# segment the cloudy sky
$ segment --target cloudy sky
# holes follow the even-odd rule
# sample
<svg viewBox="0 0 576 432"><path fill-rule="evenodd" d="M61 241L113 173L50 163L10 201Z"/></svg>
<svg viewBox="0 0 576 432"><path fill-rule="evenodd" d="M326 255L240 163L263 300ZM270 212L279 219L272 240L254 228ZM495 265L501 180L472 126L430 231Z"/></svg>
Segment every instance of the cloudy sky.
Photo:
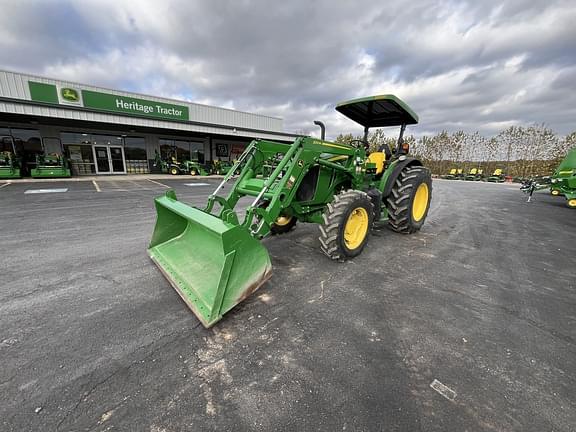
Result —
<svg viewBox="0 0 576 432"><path fill-rule="evenodd" d="M359 133L360 129L333 110L338 101L375 94L394 93L406 101L419 115L422 123L411 131L419 135L438 132L443 129L477 131L490 135L510 125L527 125L544 122L562 135L576 129L576 0L432 1L292 0L288 1L214 0L0 0L0 68L154 95L169 97L283 117L286 131L316 132L311 120L326 121L329 138L346 131Z"/></svg>

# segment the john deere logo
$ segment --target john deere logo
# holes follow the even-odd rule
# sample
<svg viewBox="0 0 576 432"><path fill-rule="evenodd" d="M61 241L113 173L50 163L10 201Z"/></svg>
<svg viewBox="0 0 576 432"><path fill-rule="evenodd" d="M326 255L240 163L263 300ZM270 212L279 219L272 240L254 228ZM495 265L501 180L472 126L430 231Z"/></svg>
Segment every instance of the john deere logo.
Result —
<svg viewBox="0 0 576 432"><path fill-rule="evenodd" d="M80 100L79 94L77 90L69 88L62 88L61 91L61 95L64 100L71 102L79 102Z"/></svg>

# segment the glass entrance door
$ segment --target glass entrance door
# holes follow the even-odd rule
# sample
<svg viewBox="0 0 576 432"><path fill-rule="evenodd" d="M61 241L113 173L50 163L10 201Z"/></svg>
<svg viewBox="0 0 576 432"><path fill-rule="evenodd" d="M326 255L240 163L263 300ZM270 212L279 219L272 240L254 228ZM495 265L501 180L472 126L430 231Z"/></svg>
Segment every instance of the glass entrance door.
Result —
<svg viewBox="0 0 576 432"><path fill-rule="evenodd" d="M103 174L110 173L110 167L108 155L108 148L105 146L94 146L93 149L95 158L96 166L96 174Z"/></svg>
<svg viewBox="0 0 576 432"><path fill-rule="evenodd" d="M96 170L96 174L126 174L124 151L122 146L101 146L95 145L93 148Z"/></svg>
<svg viewBox="0 0 576 432"><path fill-rule="evenodd" d="M113 173L126 173L125 165L123 148L114 146L108 147L110 155L110 162L111 168Z"/></svg>

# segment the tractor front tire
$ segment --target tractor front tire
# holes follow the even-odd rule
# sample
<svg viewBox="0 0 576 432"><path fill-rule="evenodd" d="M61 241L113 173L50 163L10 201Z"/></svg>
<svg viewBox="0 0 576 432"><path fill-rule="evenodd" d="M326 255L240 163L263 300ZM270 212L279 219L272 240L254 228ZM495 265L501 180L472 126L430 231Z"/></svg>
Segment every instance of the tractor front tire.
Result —
<svg viewBox="0 0 576 432"><path fill-rule="evenodd" d="M198 171L194 168L193 167L190 171L190 175L192 176L196 176L198 175Z"/></svg>
<svg viewBox="0 0 576 432"><path fill-rule="evenodd" d="M275 235L287 233L295 227L297 220L295 216L279 216L276 220L276 222L271 225L270 230L272 235Z"/></svg>
<svg viewBox="0 0 576 432"><path fill-rule="evenodd" d="M320 234L319 239L323 253L332 259L342 261L359 255L367 243L372 226L374 214L373 205L369 196L364 192L356 190L347 190L334 196L334 200L328 204L323 215L324 223L319 226Z"/></svg>
<svg viewBox="0 0 576 432"><path fill-rule="evenodd" d="M396 232L410 234L420 230L425 220L429 210L432 188L432 183L430 171L426 168L421 166L411 166L403 169L393 185L391 192L386 201L389 217L389 227Z"/></svg>

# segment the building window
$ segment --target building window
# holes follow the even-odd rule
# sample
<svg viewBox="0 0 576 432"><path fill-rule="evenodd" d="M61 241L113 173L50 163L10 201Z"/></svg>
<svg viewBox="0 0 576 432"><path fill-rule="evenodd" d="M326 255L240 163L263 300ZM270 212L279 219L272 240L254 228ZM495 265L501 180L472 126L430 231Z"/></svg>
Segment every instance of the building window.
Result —
<svg viewBox="0 0 576 432"><path fill-rule="evenodd" d="M43 142L44 150L46 154L61 154L62 152L62 146L61 141L59 138L49 137L45 137L44 139L43 137Z"/></svg>
<svg viewBox="0 0 576 432"><path fill-rule="evenodd" d="M177 140L173 140L175 149L176 147L177 160L182 161L186 160L190 160L190 143L187 141Z"/></svg>
<svg viewBox="0 0 576 432"><path fill-rule="evenodd" d="M161 157L165 160L174 157L181 162L187 160L196 160L201 163L205 163L204 150L204 143L197 141L163 139L159 139L161 153Z"/></svg>
<svg viewBox="0 0 576 432"><path fill-rule="evenodd" d="M0 128L0 153L6 152L13 153L14 151L12 144L12 140L10 134L10 130L7 128ZM3 160L4 156L0 154L0 160Z"/></svg>
<svg viewBox="0 0 576 432"><path fill-rule="evenodd" d="M36 166L37 155L41 155L43 153L41 141L41 136L38 130L30 129L21 129L11 128L10 133L14 139L17 154L19 154L21 158L21 172L24 177L30 175L30 170Z"/></svg>
<svg viewBox="0 0 576 432"><path fill-rule="evenodd" d="M73 175L91 175L96 173L94 161L93 157L91 136L87 133L61 132L60 137L66 153L70 161L71 169Z"/></svg>
<svg viewBox="0 0 576 432"><path fill-rule="evenodd" d="M204 143L202 142L196 142L192 141L190 143L191 159L194 160L198 161L200 163L205 163L204 148Z"/></svg>
<svg viewBox="0 0 576 432"><path fill-rule="evenodd" d="M147 159L146 144L144 137L124 137L124 149L126 161L127 172L133 174L144 174L149 173L149 167Z"/></svg>

